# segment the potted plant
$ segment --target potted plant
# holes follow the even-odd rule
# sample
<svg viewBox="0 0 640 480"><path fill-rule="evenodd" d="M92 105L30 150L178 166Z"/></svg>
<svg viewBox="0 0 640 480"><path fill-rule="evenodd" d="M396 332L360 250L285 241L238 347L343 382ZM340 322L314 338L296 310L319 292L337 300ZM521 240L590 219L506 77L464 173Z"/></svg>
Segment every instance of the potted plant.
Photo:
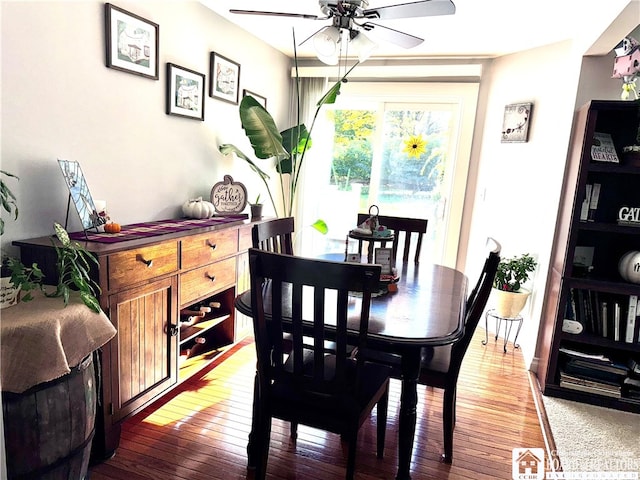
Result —
<svg viewBox="0 0 640 480"><path fill-rule="evenodd" d="M272 116L259 102L249 95L245 96L240 103L239 111L242 127L251 143L255 156L259 159L275 159L275 167L279 177L281 199L283 207L282 217L292 216L293 209L299 178L306 152L312 145L311 134L322 105L333 104L340 93L342 83L347 81L347 77L359 62L355 63L318 101L310 129L301 122L300 90L295 36L294 32L294 59L296 74L297 125L280 132ZM234 153L247 162L252 170L257 173L264 184L277 217L281 217L269 184L270 177L249 157L232 144L223 144L219 146L219 151L224 154ZM322 233L327 233L328 229L324 221L318 220L311 226Z"/></svg>
<svg viewBox="0 0 640 480"><path fill-rule="evenodd" d="M262 217L262 213L263 205L260 201L260 195L259 193L257 197L255 201L256 202L250 203L250 207L251 217L252 219L256 218L260 218Z"/></svg>
<svg viewBox="0 0 640 480"><path fill-rule="evenodd" d="M11 283L9 265L10 257L2 253L0 272L0 308L4 308L16 304L19 298L19 289ZM19 180L17 176L0 169L0 200L2 204L2 209L12 216L15 221L18 217L18 208L15 195L5 181L5 177L11 178ZM0 237L4 232L5 223L4 219L0 218Z"/></svg>
<svg viewBox="0 0 640 480"><path fill-rule="evenodd" d="M72 242L66 230L59 223L54 223L55 235L59 241L60 246L51 240L57 255L56 268L58 276L54 291L49 293L43 283L44 277L43 273L35 263L29 267L25 266L19 259L9 258L7 263L11 274L11 283L21 291L21 301L29 301L33 299L31 291L42 291L47 297L61 297L65 306L68 305L71 290L78 290L82 301L89 308L98 314L101 310L97 296L100 292L100 288L90 276L91 263L97 264L97 260L77 242Z"/></svg>
<svg viewBox="0 0 640 480"><path fill-rule="evenodd" d="M493 285L495 303L494 307L498 316L505 318L515 318L522 310L530 294L529 290L522 288L522 284L528 281L530 273L534 272L538 262L529 254L526 253L519 256L503 259L499 263Z"/></svg>

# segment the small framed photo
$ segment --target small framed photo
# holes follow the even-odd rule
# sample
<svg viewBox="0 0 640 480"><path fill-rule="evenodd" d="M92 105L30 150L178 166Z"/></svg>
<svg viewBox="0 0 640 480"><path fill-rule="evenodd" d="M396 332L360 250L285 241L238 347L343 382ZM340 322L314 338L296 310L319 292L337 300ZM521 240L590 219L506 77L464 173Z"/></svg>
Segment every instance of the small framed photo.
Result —
<svg viewBox="0 0 640 480"><path fill-rule="evenodd" d="M523 143L528 141L528 134L530 123L532 108L532 103L509 104L505 108L502 131L501 143Z"/></svg>
<svg viewBox="0 0 640 480"><path fill-rule="evenodd" d="M159 26L144 18L119 8L107 2L105 8L106 61L107 67L157 80L159 76Z"/></svg>
<svg viewBox="0 0 640 480"><path fill-rule="evenodd" d="M392 248L376 248L374 251L374 263L381 265L381 274L392 274L392 267L391 263L392 259Z"/></svg>
<svg viewBox="0 0 640 480"><path fill-rule="evenodd" d="M243 91L243 97L250 96L252 96L262 107L266 109L267 107L267 99L264 97L249 90L245 89Z"/></svg>
<svg viewBox="0 0 640 480"><path fill-rule="evenodd" d="M167 63L167 77L166 110L166 114L191 118L195 119L204 120L205 75L171 63Z"/></svg>
<svg viewBox="0 0 640 480"><path fill-rule="evenodd" d="M237 105L239 100L240 64L237 63L215 52L211 52L210 57L210 79L209 96Z"/></svg>

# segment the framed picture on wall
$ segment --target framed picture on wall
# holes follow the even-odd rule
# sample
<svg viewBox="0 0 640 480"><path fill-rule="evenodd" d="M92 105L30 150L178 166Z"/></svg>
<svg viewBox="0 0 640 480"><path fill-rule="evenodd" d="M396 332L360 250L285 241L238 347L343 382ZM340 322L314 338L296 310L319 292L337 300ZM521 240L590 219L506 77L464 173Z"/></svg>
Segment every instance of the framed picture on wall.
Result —
<svg viewBox="0 0 640 480"><path fill-rule="evenodd" d="M527 142L532 108L532 103L519 103L517 104L506 105L505 109L503 122L501 142L508 143Z"/></svg>
<svg viewBox="0 0 640 480"><path fill-rule="evenodd" d="M159 26L144 18L119 8L107 2L105 8L106 63L107 67L158 80L159 76Z"/></svg>
<svg viewBox="0 0 640 480"><path fill-rule="evenodd" d="M202 120L204 120L205 75L194 71L168 62L167 65L166 114L173 115Z"/></svg>
<svg viewBox="0 0 640 480"><path fill-rule="evenodd" d="M240 64L237 63L215 52L211 52L210 57L210 79L209 96L234 104L238 104L239 100Z"/></svg>
<svg viewBox="0 0 640 480"><path fill-rule="evenodd" d="M252 96L262 107L266 109L267 107L267 99L264 97L246 89L244 89L243 92L243 97L248 96Z"/></svg>

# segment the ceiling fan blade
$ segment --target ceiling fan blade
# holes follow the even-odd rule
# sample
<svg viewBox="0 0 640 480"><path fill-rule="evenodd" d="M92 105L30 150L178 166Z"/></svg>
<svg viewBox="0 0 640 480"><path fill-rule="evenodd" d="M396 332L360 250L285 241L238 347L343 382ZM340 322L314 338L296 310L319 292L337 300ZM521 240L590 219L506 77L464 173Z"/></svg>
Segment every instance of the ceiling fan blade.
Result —
<svg viewBox="0 0 640 480"><path fill-rule="evenodd" d="M395 5L392 5L364 10L363 15L367 18L375 18L385 20L443 15L449 15L454 14L456 10L455 6L451 0L424 0Z"/></svg>
<svg viewBox="0 0 640 480"><path fill-rule="evenodd" d="M361 26L368 32L374 31L372 32L371 37L395 44L401 47L409 49L421 44L424 40L424 39L381 25L368 22Z"/></svg>
<svg viewBox="0 0 640 480"><path fill-rule="evenodd" d="M229 9L230 13L238 14L257 15L269 16L288 17L300 18L316 20L322 19L326 19L326 17L320 17L316 15L308 14L289 13L283 12L256 11L252 10L249 10Z"/></svg>

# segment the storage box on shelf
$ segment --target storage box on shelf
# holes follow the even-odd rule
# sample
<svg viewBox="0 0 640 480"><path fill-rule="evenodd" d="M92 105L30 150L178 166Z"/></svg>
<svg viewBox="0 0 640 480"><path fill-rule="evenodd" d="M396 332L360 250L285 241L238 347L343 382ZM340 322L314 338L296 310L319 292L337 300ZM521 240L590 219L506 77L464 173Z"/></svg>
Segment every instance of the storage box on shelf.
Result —
<svg viewBox="0 0 640 480"><path fill-rule="evenodd" d="M221 353L251 331L251 323L242 315L236 315L233 301L236 295L247 289L248 270L245 253L251 245L251 221L240 221L232 223L114 243L83 242L83 246L98 259L99 266L93 274L101 287L100 304L117 330L117 335L99 351L101 367L100 399L96 420L97 426L93 450L93 461L100 461L112 455L119 443L121 422L164 395L177 385L201 371ZM48 236L34 239L14 242L20 248L22 261L28 264L37 261L49 279L55 273L55 253ZM179 312L199 310L204 305L212 309L188 326Z"/></svg>
<svg viewBox="0 0 640 480"><path fill-rule="evenodd" d="M640 207L640 167L626 164L621 154L623 146L634 143L640 124L640 104L636 102L614 101L593 101L578 111L566 172L553 251L548 295L543 307L538 372L538 377L544 394L640 413L640 400L633 386L639 377L633 369L633 362L640 360L640 310L632 306L640 295L640 285L626 280L619 273L617 265L626 252L640 249L640 226L618 221L620 209L624 207ZM596 133L610 134L618 161L596 161L591 157Z"/></svg>

